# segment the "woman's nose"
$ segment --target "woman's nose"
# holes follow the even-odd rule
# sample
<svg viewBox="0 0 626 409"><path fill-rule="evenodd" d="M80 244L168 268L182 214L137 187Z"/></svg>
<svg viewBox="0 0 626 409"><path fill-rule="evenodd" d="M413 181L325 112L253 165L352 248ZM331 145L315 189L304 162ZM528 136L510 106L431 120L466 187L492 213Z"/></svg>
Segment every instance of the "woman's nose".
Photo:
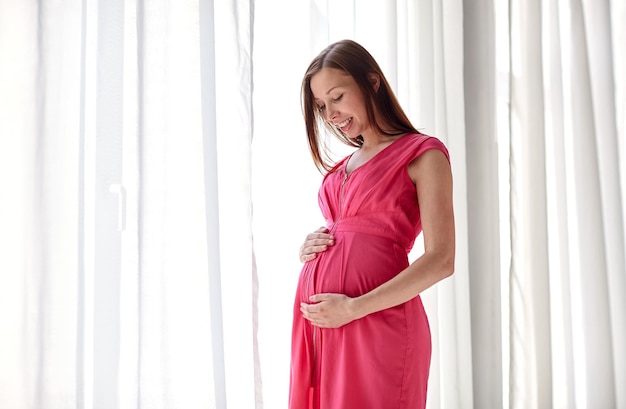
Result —
<svg viewBox="0 0 626 409"><path fill-rule="evenodd" d="M336 109L329 106L328 105L325 114L326 112L326 120L330 122L331 121L336 117L338 112Z"/></svg>

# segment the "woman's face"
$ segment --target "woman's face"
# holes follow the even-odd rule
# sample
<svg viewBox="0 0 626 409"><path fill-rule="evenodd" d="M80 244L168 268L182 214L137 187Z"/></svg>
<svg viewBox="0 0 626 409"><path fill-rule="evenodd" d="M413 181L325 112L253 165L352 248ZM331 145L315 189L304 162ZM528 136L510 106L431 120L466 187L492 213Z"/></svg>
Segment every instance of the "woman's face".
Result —
<svg viewBox="0 0 626 409"><path fill-rule="evenodd" d="M352 76L338 69L330 68L324 68L311 77L310 85L315 104L323 118L329 123L339 129L351 139L364 134L371 128L367 115L363 94Z"/></svg>

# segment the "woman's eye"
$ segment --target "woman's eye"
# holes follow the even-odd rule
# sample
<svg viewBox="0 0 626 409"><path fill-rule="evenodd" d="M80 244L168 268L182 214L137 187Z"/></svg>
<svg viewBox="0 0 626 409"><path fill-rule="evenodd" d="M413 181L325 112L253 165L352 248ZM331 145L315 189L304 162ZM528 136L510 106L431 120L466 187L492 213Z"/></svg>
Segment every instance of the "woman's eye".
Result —
<svg viewBox="0 0 626 409"><path fill-rule="evenodd" d="M325 110L326 106L324 105L320 106L318 106L318 110L319 112L323 112Z"/></svg>
<svg viewBox="0 0 626 409"><path fill-rule="evenodd" d="M340 95L336 98L333 99L333 102L338 102L342 99L343 95L342 93L341 95Z"/></svg>

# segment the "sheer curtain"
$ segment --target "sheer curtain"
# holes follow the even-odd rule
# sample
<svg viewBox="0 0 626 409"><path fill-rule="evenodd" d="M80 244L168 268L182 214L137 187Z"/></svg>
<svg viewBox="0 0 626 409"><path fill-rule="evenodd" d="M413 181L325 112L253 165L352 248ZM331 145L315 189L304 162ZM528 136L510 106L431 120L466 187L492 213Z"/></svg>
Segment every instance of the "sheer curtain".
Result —
<svg viewBox="0 0 626 409"><path fill-rule="evenodd" d="M474 407L550 408L625 408L626 361L622 346L626 343L626 304L625 231L624 58L620 48L626 38L622 22L626 16L623 1L557 1L464 2L466 128L469 218L471 304L473 340L487 340L473 343ZM501 302L490 288L494 281L501 281ZM496 311L501 321L486 321L490 311Z"/></svg>
<svg viewBox="0 0 626 409"><path fill-rule="evenodd" d="M626 267L625 223L626 203L626 65L620 46L626 42L626 6L622 1L374 0L366 3L349 0L164 1L130 0L0 1L0 408L283 408L287 401L292 303L299 269L298 249L305 235L323 224L316 201L320 177L309 158L299 104L300 80L311 58L332 41L352 37L369 49L387 74L409 116L423 132L440 137L450 149L454 176L458 250L455 275L423 293L434 339L428 408L626 408ZM412 258L423 249L418 240Z"/></svg>
<svg viewBox="0 0 626 409"><path fill-rule="evenodd" d="M623 122L618 119L624 115L624 75L621 45L626 38L619 22L626 16L623 2L570 1L558 3L542 2L511 2L510 129L511 216L510 327L511 365L510 369L511 405L517 407L545 407L551 403L556 407L626 407L626 355L623 350L626 340L626 271L624 171L625 151Z"/></svg>
<svg viewBox="0 0 626 409"><path fill-rule="evenodd" d="M78 0L74 1L0 1L0 257L0 408L120 408L227 407L255 407L257 391L255 378L254 267L250 222L251 56L251 2L213 1Z"/></svg>

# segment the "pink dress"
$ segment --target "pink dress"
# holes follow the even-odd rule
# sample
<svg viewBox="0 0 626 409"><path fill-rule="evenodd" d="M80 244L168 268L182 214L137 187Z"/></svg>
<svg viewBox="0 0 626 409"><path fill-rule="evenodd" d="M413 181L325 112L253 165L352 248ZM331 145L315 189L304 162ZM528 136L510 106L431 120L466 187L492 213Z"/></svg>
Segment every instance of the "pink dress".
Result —
<svg viewBox="0 0 626 409"><path fill-rule="evenodd" d="M419 134L408 134L399 138L350 174L346 175L347 156L325 176L319 192L319 204L328 227L336 237L335 244L312 261L305 263L301 272L295 297L292 339L289 409L416 409L425 407L431 352L431 339L428 320L419 296L399 306L375 313L336 329L321 329L313 326L303 318L299 308L301 302L307 302L310 295L329 292L358 296L389 280L408 266L408 254L422 229L416 191L407 171L408 164L428 149L440 149L449 158L447 149L437 138Z"/></svg>

